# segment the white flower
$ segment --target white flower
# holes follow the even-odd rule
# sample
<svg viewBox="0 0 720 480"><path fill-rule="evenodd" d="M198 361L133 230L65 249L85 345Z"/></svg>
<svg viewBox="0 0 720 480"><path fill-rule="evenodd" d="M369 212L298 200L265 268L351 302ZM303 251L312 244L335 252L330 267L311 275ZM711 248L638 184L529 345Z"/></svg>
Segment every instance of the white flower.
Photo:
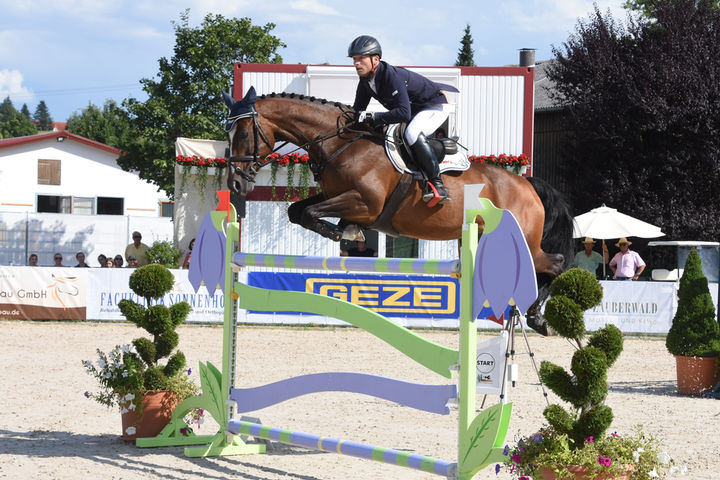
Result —
<svg viewBox="0 0 720 480"><path fill-rule="evenodd" d="M116 361L115 364L115 368L117 369L121 369L123 367L123 363L119 361Z"/></svg>
<svg viewBox="0 0 720 480"><path fill-rule="evenodd" d="M122 345L121 348L121 350L123 353L127 353L129 350L129 345Z"/></svg>
<svg viewBox="0 0 720 480"><path fill-rule="evenodd" d="M670 455L666 452L659 452L658 455L658 459L663 465L667 465L670 463L671 459Z"/></svg>
<svg viewBox="0 0 720 480"><path fill-rule="evenodd" d="M134 411L136 409L136 405L134 403L130 403L127 408L130 410Z"/></svg>
<svg viewBox="0 0 720 480"><path fill-rule="evenodd" d="M87 368L92 368L92 361L88 360L84 360L83 363L83 365Z"/></svg>
<svg viewBox="0 0 720 480"><path fill-rule="evenodd" d="M125 414L128 413L128 409L126 408L122 408L121 410L121 414Z"/></svg>
<svg viewBox="0 0 720 480"><path fill-rule="evenodd" d="M655 469L651 470L653 471L648 472L648 476L652 478L659 478L659 476Z"/></svg>
<svg viewBox="0 0 720 480"><path fill-rule="evenodd" d="M124 400L129 401L133 401L131 400L135 399L135 395L133 393L129 393L125 395Z"/></svg>
<svg viewBox="0 0 720 480"><path fill-rule="evenodd" d="M123 371L122 374L123 378L127 378L129 376L129 372L127 371Z"/></svg>
<svg viewBox="0 0 720 480"><path fill-rule="evenodd" d="M642 447L638 447L638 449L633 452L633 456L635 463L637 463L639 462L639 458L641 453L645 451L644 450Z"/></svg>
<svg viewBox="0 0 720 480"><path fill-rule="evenodd" d="M132 426L131 426L126 429L126 433L129 435L134 435L136 432L136 428Z"/></svg>
<svg viewBox="0 0 720 480"><path fill-rule="evenodd" d="M134 345L128 345L128 352L132 354L137 354L137 351Z"/></svg>
<svg viewBox="0 0 720 480"><path fill-rule="evenodd" d="M112 377L111 373L109 372L105 372L103 375L104 378L108 379Z"/></svg>
<svg viewBox="0 0 720 480"><path fill-rule="evenodd" d="M106 363L103 359L99 359L97 362L97 364L98 368L103 369L105 368L106 364Z"/></svg>

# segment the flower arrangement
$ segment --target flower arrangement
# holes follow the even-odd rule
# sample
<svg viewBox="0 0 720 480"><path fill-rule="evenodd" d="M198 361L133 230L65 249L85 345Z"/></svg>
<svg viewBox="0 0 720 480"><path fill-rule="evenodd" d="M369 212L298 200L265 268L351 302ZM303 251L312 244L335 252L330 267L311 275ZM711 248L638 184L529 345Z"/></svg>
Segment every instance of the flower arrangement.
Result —
<svg viewBox="0 0 720 480"><path fill-rule="evenodd" d="M215 182L218 188L222 185L223 170L227 165L227 160L224 158L209 158L197 156L193 156L177 155L176 159L176 163L186 168L182 171L180 191L184 190L186 183L192 167L196 167L197 175L197 179L196 183L203 199L207 183L208 168L215 168Z"/></svg>
<svg viewBox="0 0 720 480"><path fill-rule="evenodd" d="M468 160L473 163L489 164L497 166L513 172L513 173L518 174L524 173L523 171L523 167L528 167L530 163L529 158L525 153L518 156L512 155L501 154L497 156L493 155L470 156Z"/></svg>
<svg viewBox="0 0 720 480"><path fill-rule="evenodd" d="M575 478L575 466L581 466L586 479L622 477L626 475L635 480L646 480L659 478L666 473L675 474L683 474L687 470L675 465L668 454L659 450L659 443L656 438L643 434L642 429L638 426L635 432L628 436L621 436L614 432L601 438L586 437L579 449L566 434L560 434L551 428L544 429L532 435L519 439L515 448L507 448L508 461L506 463L513 478L520 480L543 479L543 471L554 474L557 479ZM499 464L495 470L501 470Z"/></svg>
<svg viewBox="0 0 720 480"><path fill-rule="evenodd" d="M198 394L200 389L189 379L190 370L185 370L186 362L184 354L176 349L179 341L178 334L174 331L187 317L191 308L187 302L178 302L169 307L162 304L152 304L152 300L158 300L173 288L174 276L164 265L150 264L137 269L131 274L129 284L132 291L145 300L145 306L126 299L121 300L118 305L122 313L128 320L149 333L153 339L142 337L134 339L130 345L118 345L107 354L98 349L98 360L94 363L88 360L82 362L87 372L99 382L101 389L100 393L85 392L85 396L109 407L118 406L122 414L133 411L142 416L142 397L149 392L165 391L175 395L177 402ZM196 410L190 415L197 420L203 414ZM134 426L125 431L129 435L134 435ZM159 360L169 357L163 366Z"/></svg>
<svg viewBox="0 0 720 480"><path fill-rule="evenodd" d="M268 158L272 160L271 169L272 199L276 196L275 188L277 176L277 172L280 167L285 167L287 170L287 186L285 194L285 200L288 201L297 193L302 199L308 196L311 171L309 167L309 155L296 152L288 154L281 154L276 152L271 154ZM300 183L297 189L293 186L295 169L300 167Z"/></svg>
<svg viewBox="0 0 720 480"><path fill-rule="evenodd" d="M612 409L604 403L608 393L607 371L619 357L623 348L623 335L615 325L608 325L598 330L583 344L586 331L583 312L600 304L603 294L602 288L594 275L580 268L574 268L556 277L551 286L544 314L549 326L576 346L571 362L570 372L546 360L541 363L540 376L544 384L571 406L567 409L557 404L548 405L543 414L550 427L520 440L515 448L506 450L506 463L516 478L526 480L530 478L550 478L567 479L575 478L570 468L580 468L587 479L629 478L641 480L656 478L672 463L666 454L658 455L657 440L644 436L640 430L633 436L622 437L614 433L605 435L613 419Z"/></svg>

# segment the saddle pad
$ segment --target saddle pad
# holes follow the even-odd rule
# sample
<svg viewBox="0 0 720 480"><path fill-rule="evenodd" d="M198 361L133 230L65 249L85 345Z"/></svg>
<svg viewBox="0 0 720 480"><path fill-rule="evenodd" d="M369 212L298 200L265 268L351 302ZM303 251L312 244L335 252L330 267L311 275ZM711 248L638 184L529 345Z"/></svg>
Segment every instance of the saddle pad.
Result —
<svg viewBox="0 0 720 480"><path fill-rule="evenodd" d="M386 153L392 164L397 171L401 173L413 173L407 167L394 140L394 133L396 128L398 128L398 124L392 124L387 127L385 142L385 147ZM465 153L459 151L453 155L446 155L440 165L440 172L443 173L447 171L464 171L470 168L470 163Z"/></svg>

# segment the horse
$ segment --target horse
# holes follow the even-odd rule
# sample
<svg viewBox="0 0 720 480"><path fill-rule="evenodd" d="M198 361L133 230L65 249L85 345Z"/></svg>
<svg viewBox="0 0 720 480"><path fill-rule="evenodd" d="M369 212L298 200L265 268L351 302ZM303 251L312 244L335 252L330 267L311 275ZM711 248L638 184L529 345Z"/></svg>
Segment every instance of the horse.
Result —
<svg viewBox="0 0 720 480"><path fill-rule="evenodd" d="M290 221L336 241L340 241L345 225L352 224L373 228L382 214L393 232L404 236L429 240L451 240L460 238L463 221L463 186L467 184L484 184L481 194L499 208L511 210L521 227L530 250L538 279L538 299L528 312L527 324L544 335L548 332L538 311L540 303L547 297L551 280L568 268L573 257L572 218L567 204L557 190L539 179L527 179L492 165L473 163L467 171L443 173L443 180L453 201L430 208L422 201L423 189L418 181L413 181L404 197L393 202L393 208L387 211L388 200L404 176L392 166L384 150L384 136L356 126L353 120L353 110L346 105L296 94L270 94L258 98L252 86L243 99L236 101L224 92L225 103L230 109L225 126L232 154L228 159L228 188L242 198L252 191L256 171L272 162L270 155L279 149L274 146L279 142L291 143L305 149L309 154L310 166L321 189L321 193L291 204L288 211ZM341 218L339 226L326 221L326 217ZM482 219L478 216L479 232L483 229Z"/></svg>

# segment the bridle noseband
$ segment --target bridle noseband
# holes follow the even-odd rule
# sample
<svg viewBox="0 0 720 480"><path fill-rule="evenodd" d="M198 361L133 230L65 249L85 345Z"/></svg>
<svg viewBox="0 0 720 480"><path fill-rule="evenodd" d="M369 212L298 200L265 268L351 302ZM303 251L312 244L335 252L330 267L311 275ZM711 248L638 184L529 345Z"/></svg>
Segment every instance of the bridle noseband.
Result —
<svg viewBox="0 0 720 480"><path fill-rule="evenodd" d="M259 169L272 162L272 160L268 160L269 155L264 157L261 161L259 154L259 138L274 152L273 147L258 120L259 113L253 104L250 111L248 112L233 116L226 119L230 126L228 130L228 136L230 131L234 130L239 120L247 118L252 118L253 122L253 127L254 147L252 155L234 156L229 156L227 159L229 166L233 168L233 173L240 176L245 180L252 183ZM234 163L252 163L247 172L235 166ZM232 151L232 141L229 137L230 151Z"/></svg>

